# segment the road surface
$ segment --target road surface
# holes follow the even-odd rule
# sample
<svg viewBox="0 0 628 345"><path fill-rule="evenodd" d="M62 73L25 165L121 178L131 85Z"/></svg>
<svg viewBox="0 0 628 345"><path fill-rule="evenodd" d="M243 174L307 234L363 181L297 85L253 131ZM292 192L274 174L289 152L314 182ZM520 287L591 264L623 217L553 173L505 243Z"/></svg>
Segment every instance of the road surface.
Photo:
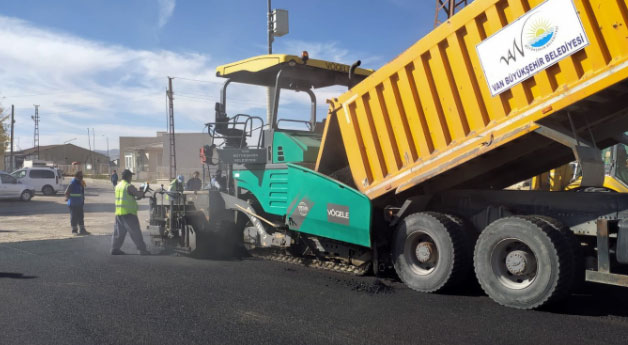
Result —
<svg viewBox="0 0 628 345"><path fill-rule="evenodd" d="M574 295L562 305L543 311L520 311L499 306L472 286L465 293L445 295L415 293L394 280L379 280L373 277L360 277L251 258L239 260L206 260L173 255L136 256L109 256L110 236L90 236L69 239L0 243L0 344L344 344L628 344L628 290L614 287L598 287L584 294ZM124 250L134 252L128 238Z"/></svg>

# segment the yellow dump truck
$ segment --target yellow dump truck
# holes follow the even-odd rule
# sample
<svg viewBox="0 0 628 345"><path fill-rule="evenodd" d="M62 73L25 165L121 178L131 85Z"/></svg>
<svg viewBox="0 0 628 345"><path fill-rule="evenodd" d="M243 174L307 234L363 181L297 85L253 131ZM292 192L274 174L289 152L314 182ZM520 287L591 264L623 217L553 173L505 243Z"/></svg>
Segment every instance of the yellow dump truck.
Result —
<svg viewBox="0 0 628 345"><path fill-rule="evenodd" d="M576 159L582 172L581 185L592 189L603 186L605 173L601 150L621 142L628 127L628 7L625 0L476 0L377 71L301 56L275 54L259 56L219 66L216 75L226 79L217 104L215 122L206 124L212 141L202 151L203 162L217 165L227 174L212 177L218 183L209 191L197 194L195 203L176 209L186 214L177 218L179 229L163 220L164 209L151 202L151 235L162 241L174 240L193 250L212 237L207 232L233 231L248 250L279 260L358 274L393 269L407 286L421 292L435 292L466 285L475 276L488 296L502 305L518 308L535 308L565 298L580 280L628 286L628 193L503 190L509 186ZM228 115L229 84L241 83L273 89L269 121L249 114ZM298 92L311 98L309 119L279 117L278 108L284 92ZM333 85L344 85L349 91L328 101L331 107L324 123L316 119L316 90Z"/></svg>
<svg viewBox="0 0 628 345"><path fill-rule="evenodd" d="M419 291L437 291L459 273L475 267L476 276L486 293L500 304L522 308L536 307L562 295L586 269L586 280L628 287L627 267L628 261L628 198L618 193L507 191L503 188L576 159L582 172L581 187L602 187L604 183L604 164L600 150L618 143L628 128L628 9L626 0L476 0L359 84L332 100L315 171L329 175L348 166L350 173L345 182L366 195L372 202L374 210L382 210L393 231L376 251L390 252L397 273L408 286ZM374 237L387 237L374 229Z"/></svg>

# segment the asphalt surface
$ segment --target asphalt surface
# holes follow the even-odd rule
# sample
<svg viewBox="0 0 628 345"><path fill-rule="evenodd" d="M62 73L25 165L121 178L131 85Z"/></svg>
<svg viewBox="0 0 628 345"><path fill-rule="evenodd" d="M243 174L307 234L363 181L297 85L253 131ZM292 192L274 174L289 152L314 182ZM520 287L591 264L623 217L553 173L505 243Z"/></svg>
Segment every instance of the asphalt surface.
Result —
<svg viewBox="0 0 628 345"><path fill-rule="evenodd" d="M106 236L89 236L71 239L9 243L0 244L0 344L489 344L628 344L628 290L610 287L599 287L585 294L575 295L562 305L544 311L522 311L500 307L473 287L459 295L419 294L392 280L379 280L374 277L360 277L251 258L239 260L211 260L172 255L136 256L108 256L110 238ZM129 253L135 252L128 237L124 249Z"/></svg>

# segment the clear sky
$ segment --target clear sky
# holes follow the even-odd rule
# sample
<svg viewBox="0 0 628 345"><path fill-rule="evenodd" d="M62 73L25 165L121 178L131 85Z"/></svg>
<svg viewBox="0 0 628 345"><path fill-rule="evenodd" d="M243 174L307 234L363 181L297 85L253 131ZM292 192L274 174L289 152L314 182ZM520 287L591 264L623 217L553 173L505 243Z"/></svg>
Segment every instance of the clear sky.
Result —
<svg viewBox="0 0 628 345"><path fill-rule="evenodd" d="M176 78L174 82L176 130L182 132L201 132L205 123L213 120L213 104L217 100L222 79L214 76L216 66L267 52L266 20L267 0L30 0L10 1L0 1L0 103L4 108L16 107L16 143L22 150L33 146L33 104L40 104L40 145L59 144L68 141L87 148L87 128L95 128L97 149L105 150L107 137L111 148L118 148L118 136L154 136L156 131L166 130L165 90L168 76L207 81L202 83ZM403 51L433 28L434 0L317 0L305 1L273 0L272 7L289 10L290 34L275 39L273 52L299 55L304 50L309 51L310 57L350 64L360 58L363 67L377 69ZM228 113L244 112L264 117L265 92L261 90L235 90ZM292 118L308 118L307 106L302 113ZM324 117L324 96L319 101ZM332 90L323 95L342 91Z"/></svg>

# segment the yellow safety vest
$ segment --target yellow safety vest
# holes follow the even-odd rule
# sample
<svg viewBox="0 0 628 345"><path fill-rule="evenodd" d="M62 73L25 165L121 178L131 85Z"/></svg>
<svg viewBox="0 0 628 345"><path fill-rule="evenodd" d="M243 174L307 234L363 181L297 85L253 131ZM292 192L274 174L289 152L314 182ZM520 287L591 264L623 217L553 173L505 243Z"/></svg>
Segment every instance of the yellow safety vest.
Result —
<svg viewBox="0 0 628 345"><path fill-rule="evenodd" d="M183 191L182 185L179 181L179 180L175 178L171 181L168 192L169 191L172 192L180 191L178 192ZM170 198L167 194L165 198L168 202L170 199ZM178 199L176 196L172 198L176 201Z"/></svg>
<svg viewBox="0 0 628 345"><path fill-rule="evenodd" d="M125 215L130 214L137 215L138 206L137 202L134 197L128 193L127 189L130 185L127 181L123 180L118 183L115 189L115 215Z"/></svg>

